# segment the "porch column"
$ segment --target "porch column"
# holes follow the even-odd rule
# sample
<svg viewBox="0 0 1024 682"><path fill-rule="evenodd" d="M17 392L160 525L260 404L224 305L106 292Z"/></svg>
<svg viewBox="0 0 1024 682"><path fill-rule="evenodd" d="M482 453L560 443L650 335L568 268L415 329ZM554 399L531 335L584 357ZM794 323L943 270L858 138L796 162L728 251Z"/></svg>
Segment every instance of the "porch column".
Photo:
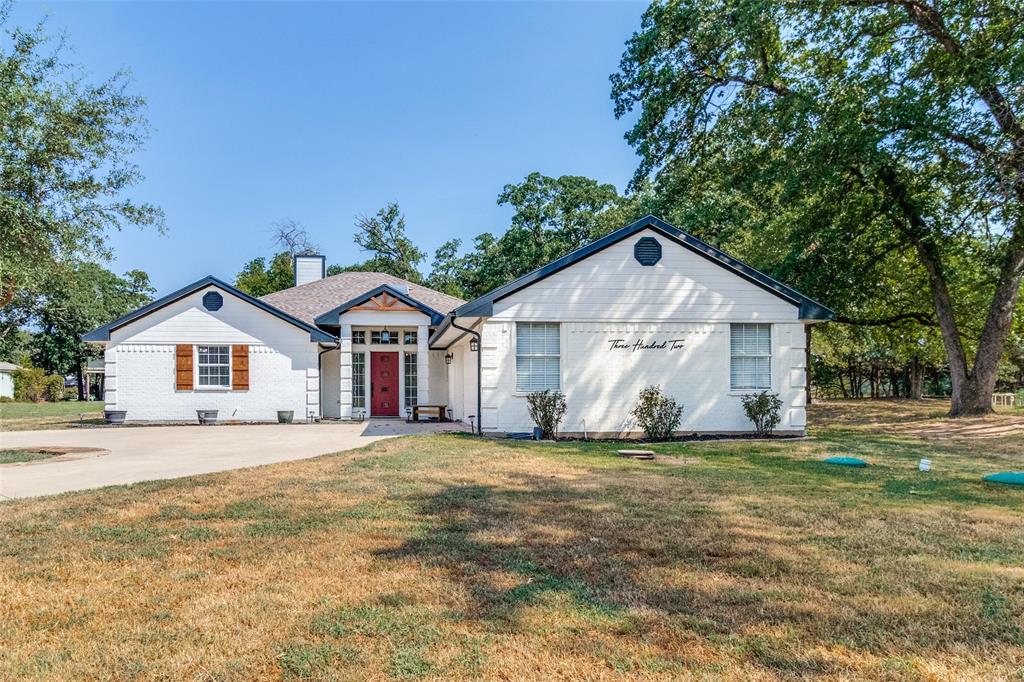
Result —
<svg viewBox="0 0 1024 682"><path fill-rule="evenodd" d="M339 403L341 419L350 419L352 415L352 330L351 325L344 324L340 326L339 338L340 342L339 353L340 370L339 375Z"/></svg>
<svg viewBox="0 0 1024 682"><path fill-rule="evenodd" d="M430 367L428 342L429 336L429 325L419 325L417 328L417 402L421 404L430 403L429 386L429 365Z"/></svg>

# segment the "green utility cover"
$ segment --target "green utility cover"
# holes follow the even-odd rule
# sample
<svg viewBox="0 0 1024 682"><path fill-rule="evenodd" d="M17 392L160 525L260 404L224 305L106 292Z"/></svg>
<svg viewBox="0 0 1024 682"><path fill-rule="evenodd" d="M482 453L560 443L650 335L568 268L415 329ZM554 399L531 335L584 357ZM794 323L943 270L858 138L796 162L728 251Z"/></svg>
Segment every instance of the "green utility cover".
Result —
<svg viewBox="0 0 1024 682"><path fill-rule="evenodd" d="M867 467L867 462L861 459L853 457L835 456L837 457L830 457L823 460L826 463L852 467Z"/></svg>
<svg viewBox="0 0 1024 682"><path fill-rule="evenodd" d="M1002 472L999 473L988 475L983 478L985 481L1011 485L1024 486L1024 472Z"/></svg>

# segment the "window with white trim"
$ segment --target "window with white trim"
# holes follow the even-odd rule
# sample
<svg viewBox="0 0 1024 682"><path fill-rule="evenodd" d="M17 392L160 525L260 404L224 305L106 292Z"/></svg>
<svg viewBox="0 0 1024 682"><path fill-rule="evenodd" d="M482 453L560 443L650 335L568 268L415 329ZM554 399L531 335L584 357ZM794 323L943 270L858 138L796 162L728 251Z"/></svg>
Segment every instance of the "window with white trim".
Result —
<svg viewBox="0 0 1024 682"><path fill-rule="evenodd" d="M360 352L352 353L352 404L353 408L365 409L366 405L365 398L366 353Z"/></svg>
<svg viewBox="0 0 1024 682"><path fill-rule="evenodd" d="M371 344L398 345L399 341L398 332L386 330L373 330L371 333Z"/></svg>
<svg viewBox="0 0 1024 682"><path fill-rule="evenodd" d="M406 345L417 345L417 331L403 331L403 343Z"/></svg>
<svg viewBox="0 0 1024 682"><path fill-rule="evenodd" d="M404 353L404 361L403 365L404 373L404 401L405 407L412 407L416 405L418 401L417 380L417 353Z"/></svg>
<svg viewBox="0 0 1024 682"><path fill-rule="evenodd" d="M197 349L197 386L204 387L230 388L230 346L213 346L199 345Z"/></svg>
<svg viewBox="0 0 1024 682"><path fill-rule="evenodd" d="M365 344L365 331L357 330L352 332L352 343L355 344L361 345Z"/></svg>
<svg viewBox="0 0 1024 682"><path fill-rule="evenodd" d="M526 393L547 390L560 390L560 327L558 323L538 322L517 322L516 327L516 391Z"/></svg>
<svg viewBox="0 0 1024 682"><path fill-rule="evenodd" d="M763 390L771 388L771 324L737 323L731 325L730 353L731 357L730 370L731 390Z"/></svg>

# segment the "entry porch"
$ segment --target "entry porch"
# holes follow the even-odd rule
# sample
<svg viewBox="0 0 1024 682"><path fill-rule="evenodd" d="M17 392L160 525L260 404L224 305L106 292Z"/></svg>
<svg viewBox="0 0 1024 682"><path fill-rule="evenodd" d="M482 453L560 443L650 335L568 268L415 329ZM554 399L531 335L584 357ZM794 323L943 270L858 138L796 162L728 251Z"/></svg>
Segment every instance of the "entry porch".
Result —
<svg viewBox="0 0 1024 682"><path fill-rule="evenodd" d="M339 331L339 347L321 351L319 379L322 416L327 419L360 420L387 418L411 419L416 405L443 405L448 400L448 369L443 351L431 351L426 344L432 330L428 324L407 324L395 326L341 324ZM425 420L427 411L418 416Z"/></svg>

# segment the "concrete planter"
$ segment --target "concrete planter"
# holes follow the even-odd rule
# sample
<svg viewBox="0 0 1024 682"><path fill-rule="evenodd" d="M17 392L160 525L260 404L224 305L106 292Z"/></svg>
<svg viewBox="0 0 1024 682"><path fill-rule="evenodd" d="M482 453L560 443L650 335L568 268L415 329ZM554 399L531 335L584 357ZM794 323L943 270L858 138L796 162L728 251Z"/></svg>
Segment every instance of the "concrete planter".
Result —
<svg viewBox="0 0 1024 682"><path fill-rule="evenodd" d="M107 423L113 425L122 425L125 421L127 412L123 410L106 410L104 413L104 418Z"/></svg>
<svg viewBox="0 0 1024 682"><path fill-rule="evenodd" d="M289 424L293 422L294 412L292 411L277 411L277 418L279 423L289 423Z"/></svg>
<svg viewBox="0 0 1024 682"><path fill-rule="evenodd" d="M197 410L197 417L200 424L214 424L217 422L218 410Z"/></svg>

